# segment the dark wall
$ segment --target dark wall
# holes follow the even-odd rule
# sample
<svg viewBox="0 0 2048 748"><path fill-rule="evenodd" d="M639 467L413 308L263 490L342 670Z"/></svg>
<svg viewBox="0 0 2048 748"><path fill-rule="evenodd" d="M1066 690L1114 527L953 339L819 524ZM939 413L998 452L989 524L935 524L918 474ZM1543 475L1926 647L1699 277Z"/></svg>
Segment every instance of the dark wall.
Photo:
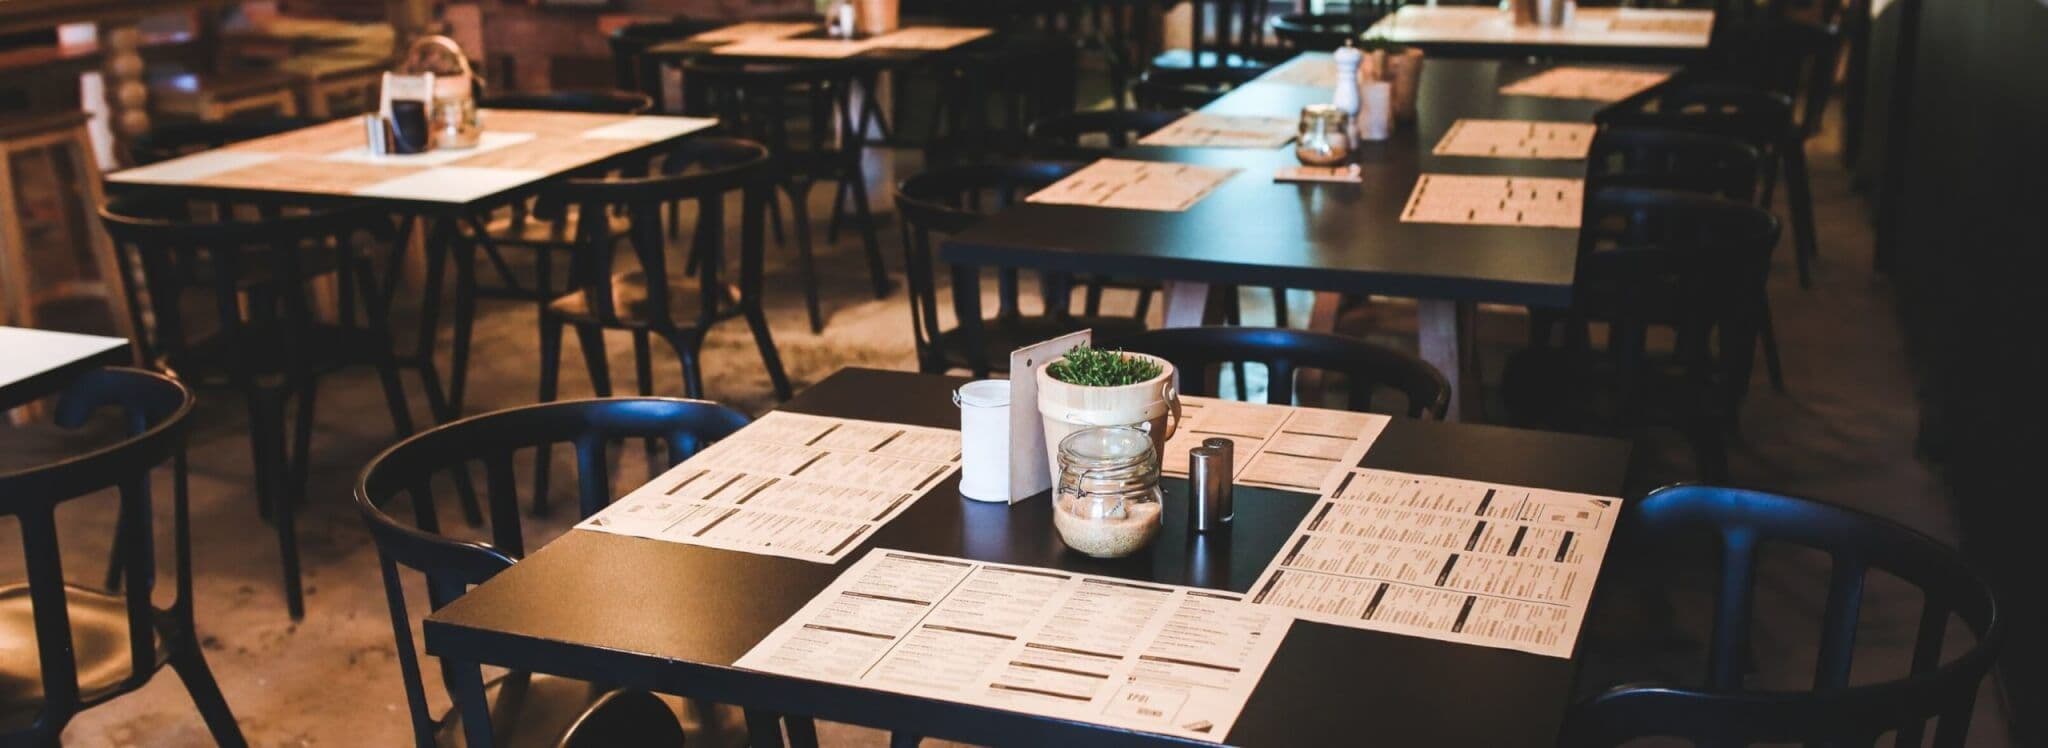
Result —
<svg viewBox="0 0 2048 748"><path fill-rule="evenodd" d="M1923 0L1901 199L1879 209L1898 212L1895 272L1915 360L1923 367L1924 453L1939 466L1962 507L1966 547L1984 571L2002 583L2016 624L2004 666L2022 744L2048 743L2048 633L2042 623L2042 592L2048 584L2040 517L2048 515L2048 405L2048 216L2048 7L2036 0Z"/></svg>

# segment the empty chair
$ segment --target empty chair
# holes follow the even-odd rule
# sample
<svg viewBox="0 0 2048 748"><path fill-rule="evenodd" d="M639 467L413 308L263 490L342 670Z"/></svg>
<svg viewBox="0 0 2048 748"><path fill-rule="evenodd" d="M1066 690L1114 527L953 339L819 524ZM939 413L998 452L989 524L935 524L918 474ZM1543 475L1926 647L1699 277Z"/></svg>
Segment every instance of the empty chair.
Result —
<svg viewBox="0 0 2048 748"><path fill-rule="evenodd" d="M1373 25L1405 4L1405 0L1362 0L1350 3L1345 10L1337 12L1309 13L1289 13L1276 16L1271 20L1271 29L1275 37L1287 47L1297 52L1318 51L1331 51L1357 39Z"/></svg>
<svg viewBox="0 0 2048 748"><path fill-rule="evenodd" d="M1270 60L1277 52L1266 42L1267 16L1272 4L1263 0L1194 0L1190 3L1191 31L1191 48L1186 50L1169 50L1154 57L1151 70L1233 67L1249 65L1255 66Z"/></svg>
<svg viewBox="0 0 2048 748"><path fill-rule="evenodd" d="M1029 150L1028 124L1052 113L1072 111L1077 93L1076 51L1071 39L1025 33L988 40L943 54L903 72L925 71L937 77L938 92L930 136L926 144L926 166L932 166L1022 156Z"/></svg>
<svg viewBox="0 0 2048 748"><path fill-rule="evenodd" d="M182 384L163 374L116 367L83 374L59 399L55 421L67 428L79 428L100 409L116 410L128 435L117 443L46 465L0 474L0 515L18 522L28 581L0 586L0 666L0 745L56 746L66 725L81 711L144 687L165 664L179 675L216 742L224 747L246 744L207 664L194 623L185 444L195 398ZM110 594L65 583L55 512L61 504L108 489L118 492L117 565L125 580L125 594ZM157 574L150 474L166 463L171 464L174 593L168 607L156 607L152 600Z"/></svg>
<svg viewBox="0 0 2048 748"><path fill-rule="evenodd" d="M1646 543L1671 543L1689 535L1707 535L1717 541L1721 556L1705 683L1694 685L1627 685L1610 690L1574 708L1560 744L1574 748L1602 748L1644 737L1678 737L1706 745L1786 744L1870 746L1889 733L1897 746L1921 746L1931 720L1934 746L1963 746L1978 689L2002 646L2007 628L1992 590L1956 550L1914 530L1883 519L1818 502L1736 489L1689 485L1663 489L1632 505L1636 531ZM1797 581L1758 573L1758 550L1765 545L1812 549L1830 557L1825 610L1820 621L1819 656L1811 691L1764 691L1747 687L1743 678L1750 652L1753 597L1760 582L1779 589ZM1864 682L1849 684L1860 614L1872 570L1902 580L1923 598L1907 669L1873 681L1869 662L1856 668ZM1958 621L1974 640L1955 657L1942 657L1951 621Z"/></svg>
<svg viewBox="0 0 2048 748"><path fill-rule="evenodd" d="M259 117L212 121L177 121L158 123L128 144L131 164L147 165L194 153L216 149L230 144L291 131L317 124L318 120L296 117Z"/></svg>
<svg viewBox="0 0 2048 748"><path fill-rule="evenodd" d="M1404 399L1399 408L1380 407L1376 410L1441 420L1446 414L1451 395L1450 384L1436 368L1411 353L1362 340L1324 333L1282 328L1203 327L1154 330L1115 341L1123 349L1157 356L1171 362L1179 374L1179 391L1187 395L1209 396L1210 368L1228 364L1260 363L1267 368L1267 403L1293 405L1297 389L1295 375L1303 371L1318 371L1343 375L1347 393L1347 408L1356 411L1374 410L1374 394L1383 389L1399 393Z"/></svg>
<svg viewBox="0 0 2048 748"><path fill-rule="evenodd" d="M1037 158L1083 161L1106 157L1119 150L1129 147L1141 138L1187 116L1186 110L1120 110L1113 109L1062 113L1044 117L1030 124L1028 131L1033 153Z"/></svg>
<svg viewBox="0 0 2048 748"><path fill-rule="evenodd" d="M1747 377L1753 360L1770 250L1779 236L1777 218L1755 206L1703 195L1639 188L1608 187L1588 194L1582 232L1590 238L1580 257L1581 280L1601 276L1586 288L1605 294L1596 304L1610 324L1606 351L1590 350L1582 339L1524 350L1511 356L1503 373L1503 393L1511 421L1523 426L1594 433L1627 432L1652 424L1677 427L1692 443L1702 475L1721 481L1727 472L1723 433L1733 427L1743 390L1736 380ZM1647 345L1651 327L1670 328L1676 341L1670 354L1652 354Z"/></svg>
<svg viewBox="0 0 2048 748"><path fill-rule="evenodd" d="M687 113L718 117L723 132L762 142L774 155L781 184L790 202L807 309L813 330L822 331L825 320L820 306L807 199L812 187L823 180L836 184L831 236L835 236L841 212L849 205L859 226L876 298L885 297L889 284L866 191L861 149L868 132L852 115L851 92L856 80L866 73L863 65L845 61L776 64L694 60L685 64Z"/></svg>
<svg viewBox="0 0 2048 748"><path fill-rule="evenodd" d="M442 681L453 707L438 719L430 712L426 681L413 638L414 619L405 598L406 570L424 576L428 611L440 609L496 574L513 566L526 552L513 463L516 452L538 445L571 444L577 456L578 509L587 518L612 500L606 445L629 438L661 443L653 472L679 462L708 444L739 429L748 419L742 414L709 402L654 398L544 403L472 417L421 433L382 452L365 467L355 488L356 505L376 544L415 741L418 746L542 745L547 746L681 746L685 737L672 709L652 695L547 675L511 671L487 684L476 664L441 661ZM441 535L435 477L467 473L473 463L482 465L489 520L488 540L480 542Z"/></svg>
<svg viewBox="0 0 2048 748"><path fill-rule="evenodd" d="M1155 68L1148 71L1133 87L1133 96L1139 107L1150 109L1198 109L1219 98L1237 86L1251 81L1268 71L1270 67L1246 65L1246 66L1193 68Z"/></svg>
<svg viewBox="0 0 2048 748"><path fill-rule="evenodd" d="M616 29L606 38L614 67L614 85L617 90L638 92L648 96L658 105L663 104L664 89L661 65L644 54L648 49L663 42L682 39L726 25L724 21L703 21L678 18L673 20L630 23Z"/></svg>
<svg viewBox="0 0 2048 748"><path fill-rule="evenodd" d="M102 207L100 215L126 273L143 281L156 333L139 342L145 360L198 386L224 386L239 394L247 404L253 468L260 507L275 523L281 551L288 608L295 619L303 613L294 515L307 481L318 379L345 366L368 364L377 370L396 433L402 437L413 430L385 313L387 304L374 293L370 260L353 240L361 227L378 224L373 214L346 206L284 217L273 207L263 217L244 220L231 215L198 221L186 201L165 197L119 200ZM338 290L337 320L324 322L312 312L308 281L332 274ZM446 404L430 361L416 362L430 404L440 413ZM203 299L203 312L193 320L184 301L188 294ZM296 403L296 421L287 420L287 411ZM134 324L143 330L141 311L136 310Z"/></svg>
<svg viewBox="0 0 2048 748"><path fill-rule="evenodd" d="M906 275L908 279L913 333L921 372L940 372L962 367L981 377L1006 369L1010 350L1080 329L1092 328L1097 341L1113 341L1143 329L1143 321L1133 318L1074 316L1069 313L1065 278L1052 273L1041 277L1046 313L1027 315L1020 308L1018 274L1009 268L998 272L999 308L995 317L949 329L940 328L934 233L951 236L977 223L983 215L1009 205L1073 172L1075 165L1044 161L954 166L928 171L903 180L897 189L896 203L903 218ZM953 268L953 294L980 293L979 268Z"/></svg>

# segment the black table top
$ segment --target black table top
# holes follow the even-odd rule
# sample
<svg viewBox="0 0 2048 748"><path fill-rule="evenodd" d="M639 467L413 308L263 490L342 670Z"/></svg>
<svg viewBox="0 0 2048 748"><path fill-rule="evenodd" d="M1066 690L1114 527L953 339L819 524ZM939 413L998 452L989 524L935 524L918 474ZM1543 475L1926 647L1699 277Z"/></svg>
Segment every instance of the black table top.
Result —
<svg viewBox="0 0 2048 748"><path fill-rule="evenodd" d="M581 530L571 531L426 620L426 649L437 656L614 683L721 702L983 744L1092 745L1171 742L1160 736L734 669L732 664L866 552L862 548L836 566ZM1575 661L1530 654L1302 622L1294 625L1228 739L1236 745L1354 744L1375 735L1386 745L1551 745L1567 705ZM1193 535L1185 526L1185 481L1167 479L1166 527L1150 551L1117 562L1091 559L1066 549L1053 531L1046 494L1007 506L959 499L956 475L875 534L869 546L1245 592L1314 502L1314 496L1239 486L1231 534L1212 538ZM1605 495L1619 495L1629 447L1612 440L1396 418L1361 462L1364 466ZM948 395L964 378L846 368L786 404L790 411L957 429L958 415Z"/></svg>
<svg viewBox="0 0 2048 748"><path fill-rule="evenodd" d="M1574 229L1403 223L1399 216L1420 173L1466 173L1581 178L1584 161L1437 156L1429 153L1456 119L1471 118L1590 122L1604 102L1500 95L1497 89L1549 67L1520 63L1429 59L1423 67L1416 124L1400 127L1389 141L1362 144L1357 159L1363 168L1363 184L1278 184L1270 178L1278 168L1297 163L1291 145L1276 149L1173 148L1135 147L1118 154L1122 158L1181 162L1245 170L1188 210L1179 213L1019 203L944 242L940 256L950 264L1006 266L1170 280L1252 285L1464 301L1559 306L1570 303L1578 235ZM1304 105L1329 102L1329 90L1255 80L1203 109L1215 113L1294 117Z"/></svg>
<svg viewBox="0 0 2048 748"><path fill-rule="evenodd" d="M82 372L106 366L132 364L132 349L126 342L119 339L0 326L0 354L11 358L0 370L0 414L15 407L61 392Z"/></svg>

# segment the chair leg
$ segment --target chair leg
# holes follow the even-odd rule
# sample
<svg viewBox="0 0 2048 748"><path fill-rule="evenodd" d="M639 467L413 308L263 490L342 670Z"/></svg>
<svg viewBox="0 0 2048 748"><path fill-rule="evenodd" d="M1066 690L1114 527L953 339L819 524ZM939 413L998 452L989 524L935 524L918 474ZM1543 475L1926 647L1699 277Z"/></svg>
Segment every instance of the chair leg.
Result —
<svg viewBox="0 0 2048 748"><path fill-rule="evenodd" d="M775 344L772 339L771 331L763 310L756 305L746 312L746 319L754 338L777 397L779 401L787 401L792 395L792 388Z"/></svg>
<svg viewBox="0 0 2048 748"><path fill-rule="evenodd" d="M448 399L451 416L457 418L462 416L470 349L472 340L477 299L476 269L477 253L475 244L461 236L461 228L452 229L452 235L460 248L456 258L456 292Z"/></svg>
<svg viewBox="0 0 2048 748"><path fill-rule="evenodd" d="M878 234L871 211L864 181L864 174L856 167L853 177L848 180L869 264L876 299L887 298L890 288L890 283L885 262L879 246Z"/></svg>
<svg viewBox="0 0 2048 748"><path fill-rule="evenodd" d="M291 488L290 493L294 500L301 500L305 494L309 479L311 442L317 396L317 377L308 376L298 389L299 407L293 430L291 451L285 458L290 471Z"/></svg>
<svg viewBox="0 0 2048 748"><path fill-rule="evenodd" d="M606 352L602 328L596 325L576 324L573 326L578 336L594 393L598 397L612 397Z"/></svg>
<svg viewBox="0 0 2048 748"><path fill-rule="evenodd" d="M1786 392L1786 388L1775 331L1774 322L1767 301L1761 313L1761 321L1760 338L1769 380L1774 390L1780 393Z"/></svg>
<svg viewBox="0 0 2048 748"><path fill-rule="evenodd" d="M184 685L217 745L223 748L241 748L248 745L203 656L203 652L197 641L188 634L169 657L169 663Z"/></svg>
<svg viewBox="0 0 2048 748"><path fill-rule="evenodd" d="M650 350L650 332L643 329L636 329L631 331L635 360L635 371L638 394L644 397L653 395L653 377Z"/></svg>
<svg viewBox="0 0 2048 748"><path fill-rule="evenodd" d="M792 218L799 256L799 266L811 328L815 334L823 331L824 326L819 297L820 292L813 251L809 214L805 203L809 187L792 187L787 191L790 199Z"/></svg>
<svg viewBox="0 0 2048 748"><path fill-rule="evenodd" d="M1817 256L1817 240L1810 181L1802 144L1795 140L1782 148L1787 189L1788 206L1794 224L1796 260L1801 287L1810 289L1812 285L1811 263Z"/></svg>
<svg viewBox="0 0 2048 748"><path fill-rule="evenodd" d="M559 376L563 324L543 314L540 320L540 377L538 401L543 403L556 401ZM552 446L544 444L536 448L534 467L534 486L531 511L536 517L549 515L549 477L551 466Z"/></svg>
<svg viewBox="0 0 2048 748"><path fill-rule="evenodd" d="M279 544L287 606L292 620L303 619L304 608L295 523L295 500L287 489L288 482L284 466L285 460L279 448L285 439L284 399L281 393L256 391L249 394L250 404L252 453L259 500L269 507Z"/></svg>
<svg viewBox="0 0 2048 748"><path fill-rule="evenodd" d="M783 225L783 217L779 202L775 200L769 200L766 205L768 220L768 224L773 240L777 247L785 246L786 239Z"/></svg>
<svg viewBox="0 0 2048 748"><path fill-rule="evenodd" d="M701 353L702 339L701 335L685 335L668 331L664 336L680 359L684 383L685 397L699 399L704 398L704 390L702 378Z"/></svg>

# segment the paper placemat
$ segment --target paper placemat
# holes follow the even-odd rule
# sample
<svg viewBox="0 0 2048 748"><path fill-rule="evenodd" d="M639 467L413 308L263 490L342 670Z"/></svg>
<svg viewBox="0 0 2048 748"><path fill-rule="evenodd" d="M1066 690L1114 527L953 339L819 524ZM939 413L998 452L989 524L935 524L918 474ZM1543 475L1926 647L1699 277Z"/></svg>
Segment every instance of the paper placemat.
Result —
<svg viewBox="0 0 2048 748"><path fill-rule="evenodd" d="M743 22L704 32L688 37L689 41L708 43L728 43L751 39L777 39L798 36L817 28L818 24L810 22Z"/></svg>
<svg viewBox="0 0 2048 748"><path fill-rule="evenodd" d="M1195 166L1186 164L1115 159L1101 159L1026 198L1031 203L1076 205L1171 212L1185 211L1234 176L1240 170Z"/></svg>
<svg viewBox="0 0 2048 748"><path fill-rule="evenodd" d="M899 49L928 50L946 50L989 36L994 30L987 28L964 27L920 26L905 28L871 38L867 41L875 47Z"/></svg>
<svg viewBox="0 0 2048 748"><path fill-rule="evenodd" d="M1500 93L1510 95L1581 99L1604 101L1619 101L1658 84L1669 78L1671 73L1661 72L1582 67L1561 67L1551 69L1501 88Z"/></svg>
<svg viewBox="0 0 2048 748"><path fill-rule="evenodd" d="M869 40L812 39L754 38L719 46L713 50L714 54L734 56L841 59L860 54L872 48Z"/></svg>
<svg viewBox="0 0 2048 748"><path fill-rule="evenodd" d="M1293 140L1297 133L1297 122L1291 118L1238 115L1223 115L1198 112L1191 114L1139 139L1138 145L1176 147L1246 148L1276 148Z"/></svg>
<svg viewBox="0 0 2048 748"><path fill-rule="evenodd" d="M1621 10L1608 25L1609 32L1700 35L1710 34L1713 20L1712 15L1678 15L1663 13L1654 15L1629 12L1630 8Z"/></svg>
<svg viewBox="0 0 2048 748"><path fill-rule="evenodd" d="M1517 121L1512 120L1458 119L1433 149L1434 155L1504 158L1565 159L1582 159L1587 157L1597 126L1589 123Z"/></svg>
<svg viewBox="0 0 2048 748"><path fill-rule="evenodd" d="M1186 477L1190 450L1210 438L1222 438L1233 442L1234 478L1237 483L1312 493L1321 490L1330 475L1355 466L1391 419L1386 415L1222 400L1208 397L1182 396L1182 420L1173 435L1162 447L1161 471L1165 476Z"/></svg>
<svg viewBox="0 0 2048 748"><path fill-rule="evenodd" d="M1402 222L1566 228L1578 228L1583 206L1584 181L1580 179L1434 174L1422 174L1407 202L1401 218Z"/></svg>

